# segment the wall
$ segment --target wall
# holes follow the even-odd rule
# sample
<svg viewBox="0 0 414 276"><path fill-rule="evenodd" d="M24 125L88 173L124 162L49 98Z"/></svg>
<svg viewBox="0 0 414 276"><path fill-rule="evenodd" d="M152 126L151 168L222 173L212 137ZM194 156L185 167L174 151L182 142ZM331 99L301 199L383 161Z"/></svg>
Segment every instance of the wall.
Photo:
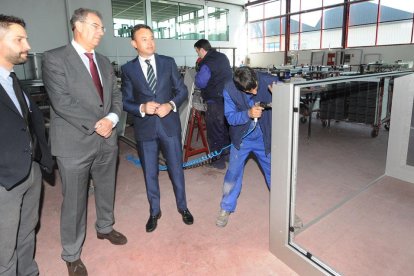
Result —
<svg viewBox="0 0 414 276"><path fill-rule="evenodd" d="M134 50L130 43L130 38L120 38L112 36L113 32L112 13L111 0L1 0L0 9L0 13L21 17L26 21L29 40L32 48L31 52L41 52L67 44L71 39L71 33L69 20L74 10L80 7L95 9L102 13L104 24L107 28L107 32L103 38L97 50L111 59L121 65L136 56L135 48ZM246 54L246 47L244 41L246 41L246 33L244 25L245 19L244 10L240 7L232 5L210 2L209 5L229 9L229 24L230 42L211 42L213 47L237 47L236 54L236 62L240 63L242 59ZM175 57L178 66L193 66L197 58L193 46L196 40L174 40L160 39L156 41L157 53ZM196 0L184 0L183 2L198 4L204 4L204 1Z"/></svg>

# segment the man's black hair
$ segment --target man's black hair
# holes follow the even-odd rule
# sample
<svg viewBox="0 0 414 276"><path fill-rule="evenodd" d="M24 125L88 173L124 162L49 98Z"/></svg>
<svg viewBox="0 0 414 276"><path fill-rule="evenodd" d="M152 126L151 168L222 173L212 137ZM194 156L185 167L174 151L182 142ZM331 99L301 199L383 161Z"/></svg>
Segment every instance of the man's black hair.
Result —
<svg viewBox="0 0 414 276"><path fill-rule="evenodd" d="M249 91L257 87L257 76L255 71L249 67L245 66L246 67L241 67L236 69L234 73L233 80L234 83L237 88L238 89L244 92Z"/></svg>
<svg viewBox="0 0 414 276"><path fill-rule="evenodd" d="M138 24L134 26L131 31L131 39L134 40L134 37L135 33L141 29L147 29L151 31L153 34L153 30L148 25L144 24Z"/></svg>
<svg viewBox="0 0 414 276"><path fill-rule="evenodd" d="M0 28L8 29L9 26L13 24L17 24L25 28L26 25L23 19L13 16L8 15L0 14Z"/></svg>
<svg viewBox="0 0 414 276"><path fill-rule="evenodd" d="M201 48L205 50L206 51L208 51L212 49L211 45L209 41L205 39L201 39L199 40L194 44L194 48L201 49Z"/></svg>

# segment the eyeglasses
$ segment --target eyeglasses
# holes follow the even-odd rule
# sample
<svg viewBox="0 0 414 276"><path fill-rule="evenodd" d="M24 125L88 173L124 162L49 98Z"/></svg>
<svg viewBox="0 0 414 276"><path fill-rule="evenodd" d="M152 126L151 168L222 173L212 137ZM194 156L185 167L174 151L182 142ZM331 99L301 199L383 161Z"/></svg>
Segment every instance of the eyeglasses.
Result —
<svg viewBox="0 0 414 276"><path fill-rule="evenodd" d="M95 23L91 23L84 21L80 21L87 24L93 27L94 27L94 28L96 31L100 29L104 34L106 32L106 28Z"/></svg>

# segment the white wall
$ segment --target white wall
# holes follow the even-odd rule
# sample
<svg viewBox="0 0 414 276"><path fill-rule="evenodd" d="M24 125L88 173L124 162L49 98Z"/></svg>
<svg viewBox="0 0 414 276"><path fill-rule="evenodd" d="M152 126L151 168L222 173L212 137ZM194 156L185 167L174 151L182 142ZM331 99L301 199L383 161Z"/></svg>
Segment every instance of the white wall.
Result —
<svg viewBox="0 0 414 276"><path fill-rule="evenodd" d="M74 10L80 7L95 9L102 13L104 24L107 28L107 32L103 38L97 50L101 53L107 56L112 60L116 61L121 65L136 56L135 48L134 50L130 43L130 38L121 38L112 36L113 32L112 11L111 0L0 0L0 13L17 16L22 18L26 21L29 40L32 48L31 52L41 52L67 44L71 38L71 33L69 20ZM221 42L211 41L212 47L237 47L236 54L236 64L239 64L246 54L246 47L244 41L246 41L246 33L244 25L245 19L244 10L240 7L232 5L210 2L209 6L219 7L229 9L229 15L228 17L230 40L229 42ZM178 66L194 66L197 57L193 47L196 40L180 40L158 39L156 42L158 53L174 57ZM184 0L184 2L202 5L206 2L198 0Z"/></svg>

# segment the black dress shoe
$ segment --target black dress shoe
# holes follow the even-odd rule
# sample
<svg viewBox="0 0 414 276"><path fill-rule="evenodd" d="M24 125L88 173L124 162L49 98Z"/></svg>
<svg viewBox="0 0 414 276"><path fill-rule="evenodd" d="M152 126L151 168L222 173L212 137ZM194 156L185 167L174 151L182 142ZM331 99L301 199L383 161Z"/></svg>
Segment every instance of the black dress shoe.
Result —
<svg viewBox="0 0 414 276"><path fill-rule="evenodd" d="M182 216L183 222L188 225L189 225L193 224L194 220L193 216L192 215L188 209L184 209L186 210L179 210L179 212Z"/></svg>
<svg viewBox="0 0 414 276"><path fill-rule="evenodd" d="M107 234L97 233L97 238L100 239L105 239L109 240L112 244L117 245L122 245L127 243L127 239L124 235L120 233L115 230L113 230Z"/></svg>
<svg viewBox="0 0 414 276"><path fill-rule="evenodd" d="M161 215L161 210L157 215L153 216L151 214L146 225L146 232L151 232L155 230L157 226L157 220L160 219Z"/></svg>
<svg viewBox="0 0 414 276"><path fill-rule="evenodd" d="M81 259L79 259L73 262L66 262L69 276L87 276L88 274L86 268Z"/></svg>

